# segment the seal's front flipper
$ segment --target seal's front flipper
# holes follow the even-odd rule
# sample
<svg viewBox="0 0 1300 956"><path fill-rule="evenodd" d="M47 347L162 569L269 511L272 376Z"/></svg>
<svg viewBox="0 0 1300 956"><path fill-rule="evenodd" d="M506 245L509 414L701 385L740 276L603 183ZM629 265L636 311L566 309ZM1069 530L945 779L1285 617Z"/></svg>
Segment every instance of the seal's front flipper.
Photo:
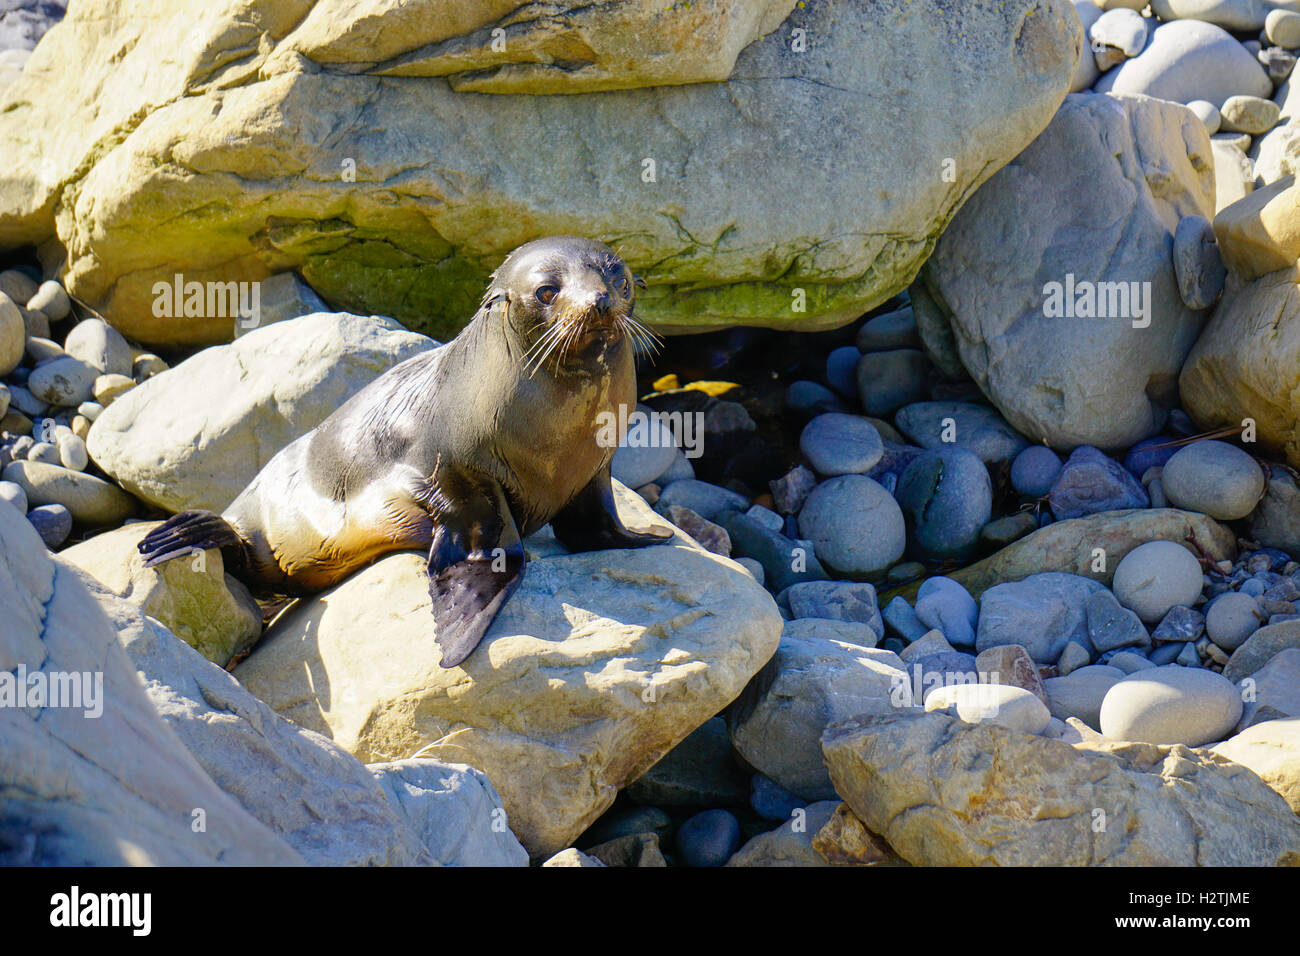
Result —
<svg viewBox="0 0 1300 956"><path fill-rule="evenodd" d="M673 536L671 531L635 531L625 528L618 517L614 500L609 468L605 466L573 500L552 519L551 524L558 540L571 552L578 552L614 548L637 548L666 542Z"/></svg>
<svg viewBox="0 0 1300 956"><path fill-rule="evenodd" d="M235 529L221 516L206 510L191 510L174 515L146 535L137 545L137 549L144 559L145 568L150 568L177 557L190 555L197 551L219 548L223 550L223 559L232 570L243 566L245 557L244 543Z"/></svg>
<svg viewBox="0 0 1300 956"><path fill-rule="evenodd" d="M428 567L437 641L442 651L440 665L446 669L459 665L474 651L502 606L521 581L525 556L518 532L499 483L487 478L445 472L438 474L438 488L431 501L436 528L429 556Z"/></svg>

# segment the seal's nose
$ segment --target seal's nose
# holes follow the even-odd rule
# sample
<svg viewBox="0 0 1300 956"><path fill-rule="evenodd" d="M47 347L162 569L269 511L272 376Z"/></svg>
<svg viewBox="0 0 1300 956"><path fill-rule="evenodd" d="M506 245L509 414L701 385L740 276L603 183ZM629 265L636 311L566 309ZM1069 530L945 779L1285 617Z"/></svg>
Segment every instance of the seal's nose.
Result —
<svg viewBox="0 0 1300 956"><path fill-rule="evenodd" d="M608 314L612 307L613 301L607 290L606 289L594 290L587 298L587 306L589 310L602 315Z"/></svg>

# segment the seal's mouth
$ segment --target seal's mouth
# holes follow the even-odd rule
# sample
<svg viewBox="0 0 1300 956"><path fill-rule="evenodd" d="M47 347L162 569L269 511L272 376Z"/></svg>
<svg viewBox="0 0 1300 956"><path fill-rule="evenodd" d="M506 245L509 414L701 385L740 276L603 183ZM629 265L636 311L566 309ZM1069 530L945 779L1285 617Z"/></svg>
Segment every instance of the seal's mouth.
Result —
<svg viewBox="0 0 1300 956"><path fill-rule="evenodd" d="M530 377L553 358L557 368L585 354L590 347L598 343L607 347L628 338L632 341L634 349L650 354L657 352L663 341L631 315L630 310L617 308L587 308L564 308L557 315L543 334L535 341L526 354L524 363Z"/></svg>

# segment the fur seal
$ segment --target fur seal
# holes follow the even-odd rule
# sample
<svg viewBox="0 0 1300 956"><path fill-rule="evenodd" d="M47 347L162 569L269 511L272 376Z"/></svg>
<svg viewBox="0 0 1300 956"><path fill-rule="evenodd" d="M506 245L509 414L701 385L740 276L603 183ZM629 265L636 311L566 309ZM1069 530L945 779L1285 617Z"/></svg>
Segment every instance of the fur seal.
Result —
<svg viewBox="0 0 1300 956"><path fill-rule="evenodd" d="M496 269L474 319L450 343L401 362L363 388L316 427L278 452L220 516L210 511L185 511L170 518L138 544L148 567L199 549L220 548L232 574L259 591L281 594L309 594L326 588L390 551L426 548L435 627L443 667L455 667L468 657L521 579L525 562L522 539L548 523L571 552L661 544L669 534L627 530L615 513L609 465L615 448L598 440L601 423L635 402L634 349L653 340L632 314L637 279L612 249L601 243L577 237L552 237L521 245Z"/></svg>

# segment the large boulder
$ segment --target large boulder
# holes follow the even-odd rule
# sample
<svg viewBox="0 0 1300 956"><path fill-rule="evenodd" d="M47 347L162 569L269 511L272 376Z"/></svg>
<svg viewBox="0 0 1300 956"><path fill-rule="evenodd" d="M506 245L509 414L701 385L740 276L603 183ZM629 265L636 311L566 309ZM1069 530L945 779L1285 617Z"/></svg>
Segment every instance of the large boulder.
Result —
<svg viewBox="0 0 1300 956"><path fill-rule="evenodd" d="M1180 387L1186 410L1198 424L1207 429L1226 427L1243 430L1245 418L1253 419L1259 448L1283 455L1294 468L1300 465L1300 270L1294 264L1250 279L1235 271L1230 272L1224 295L1212 319L1190 354L1180 376ZM1300 225L1300 190L1288 190L1294 203L1294 222ZM1215 221L1221 244L1225 243L1220 220ZM1225 210L1221 217L1248 202L1249 198ZM1236 240L1228 235L1226 248Z"/></svg>
<svg viewBox="0 0 1300 956"><path fill-rule="evenodd" d="M638 304L642 317L667 330L739 324L814 329L841 325L905 288L962 201L1046 126L1068 88L1084 37L1069 0L1020 0L967 6L955 17L947 0L807 2L728 63L738 46L773 26L791 3L556 3L538 21L535 5L496 1L459 4L326 0L154 0L124 8L115 0L84 0L40 44L0 109L0 143L9 159L0 175L0 243L67 250L67 287L136 339L154 343L210 343L230 337L229 314L167 315L155 284L253 281L294 269L334 307L387 314L445 339L474 313L487 274L512 247L546 234L577 233L611 240L651 285ZM642 89L576 92L626 83ZM512 90L487 97L466 89Z"/></svg>
<svg viewBox="0 0 1300 956"><path fill-rule="evenodd" d="M302 856L220 789L157 713L111 623L75 569L49 556L38 534L16 509L0 506L0 603L6 618L0 632L0 820L0 865L302 865Z"/></svg>
<svg viewBox="0 0 1300 956"><path fill-rule="evenodd" d="M1172 236L1184 215L1214 216L1214 180L1210 141L1200 120L1183 107L1144 97L1079 94L1069 96L1047 129L1010 164L994 175L955 216L921 275L935 303L949 318L961 359L975 381L1019 433L1062 449L1088 444L1107 450L1124 448L1157 432L1177 399L1177 374L1205 318L1181 300L1172 255Z"/></svg>
<svg viewBox="0 0 1300 956"><path fill-rule="evenodd" d="M328 736L365 762L426 757L467 764L484 771L499 789L512 829L532 855L545 857L567 847L610 805L621 788L638 778L698 727L729 704L775 652L782 623L774 601L739 564L704 551L680 533L666 546L566 555L547 531L527 540L530 559L522 582L474 653L459 667L443 670L434 634L424 554L403 553L388 557L320 596L301 603L272 625L262 643L234 672L241 682L285 717ZM636 496L617 485L620 508L628 525L669 527Z"/></svg>
<svg viewBox="0 0 1300 956"><path fill-rule="evenodd" d="M279 450L318 424L364 386L397 363L438 344L385 318L323 313L274 324L244 336L229 345L209 348L132 389L99 415L89 433L87 447L95 463L135 495L172 512L196 507L221 512Z"/></svg>
<svg viewBox="0 0 1300 956"><path fill-rule="evenodd" d="M936 712L918 716L862 716L829 728L822 746L838 793L870 831L880 834L899 855L913 865L1168 866L1252 866L1300 862L1300 821L1281 797L1250 771L1208 751L1135 743L1069 743L1014 731L992 723L968 724Z"/></svg>
<svg viewBox="0 0 1300 956"><path fill-rule="evenodd" d="M442 830L421 820L416 826L403 808L418 801L396 804L408 791L400 782L415 769L378 765L368 768L328 739L279 716L224 670L205 660L154 619L114 594L88 575L81 577L117 631L116 635L143 679L149 700L214 782L249 813L279 835L313 865L526 865L528 856L508 829L495 829L505 818L490 782L479 771L438 762L416 775L416 782L441 776L449 782L440 789L460 798L438 801L445 816Z"/></svg>

